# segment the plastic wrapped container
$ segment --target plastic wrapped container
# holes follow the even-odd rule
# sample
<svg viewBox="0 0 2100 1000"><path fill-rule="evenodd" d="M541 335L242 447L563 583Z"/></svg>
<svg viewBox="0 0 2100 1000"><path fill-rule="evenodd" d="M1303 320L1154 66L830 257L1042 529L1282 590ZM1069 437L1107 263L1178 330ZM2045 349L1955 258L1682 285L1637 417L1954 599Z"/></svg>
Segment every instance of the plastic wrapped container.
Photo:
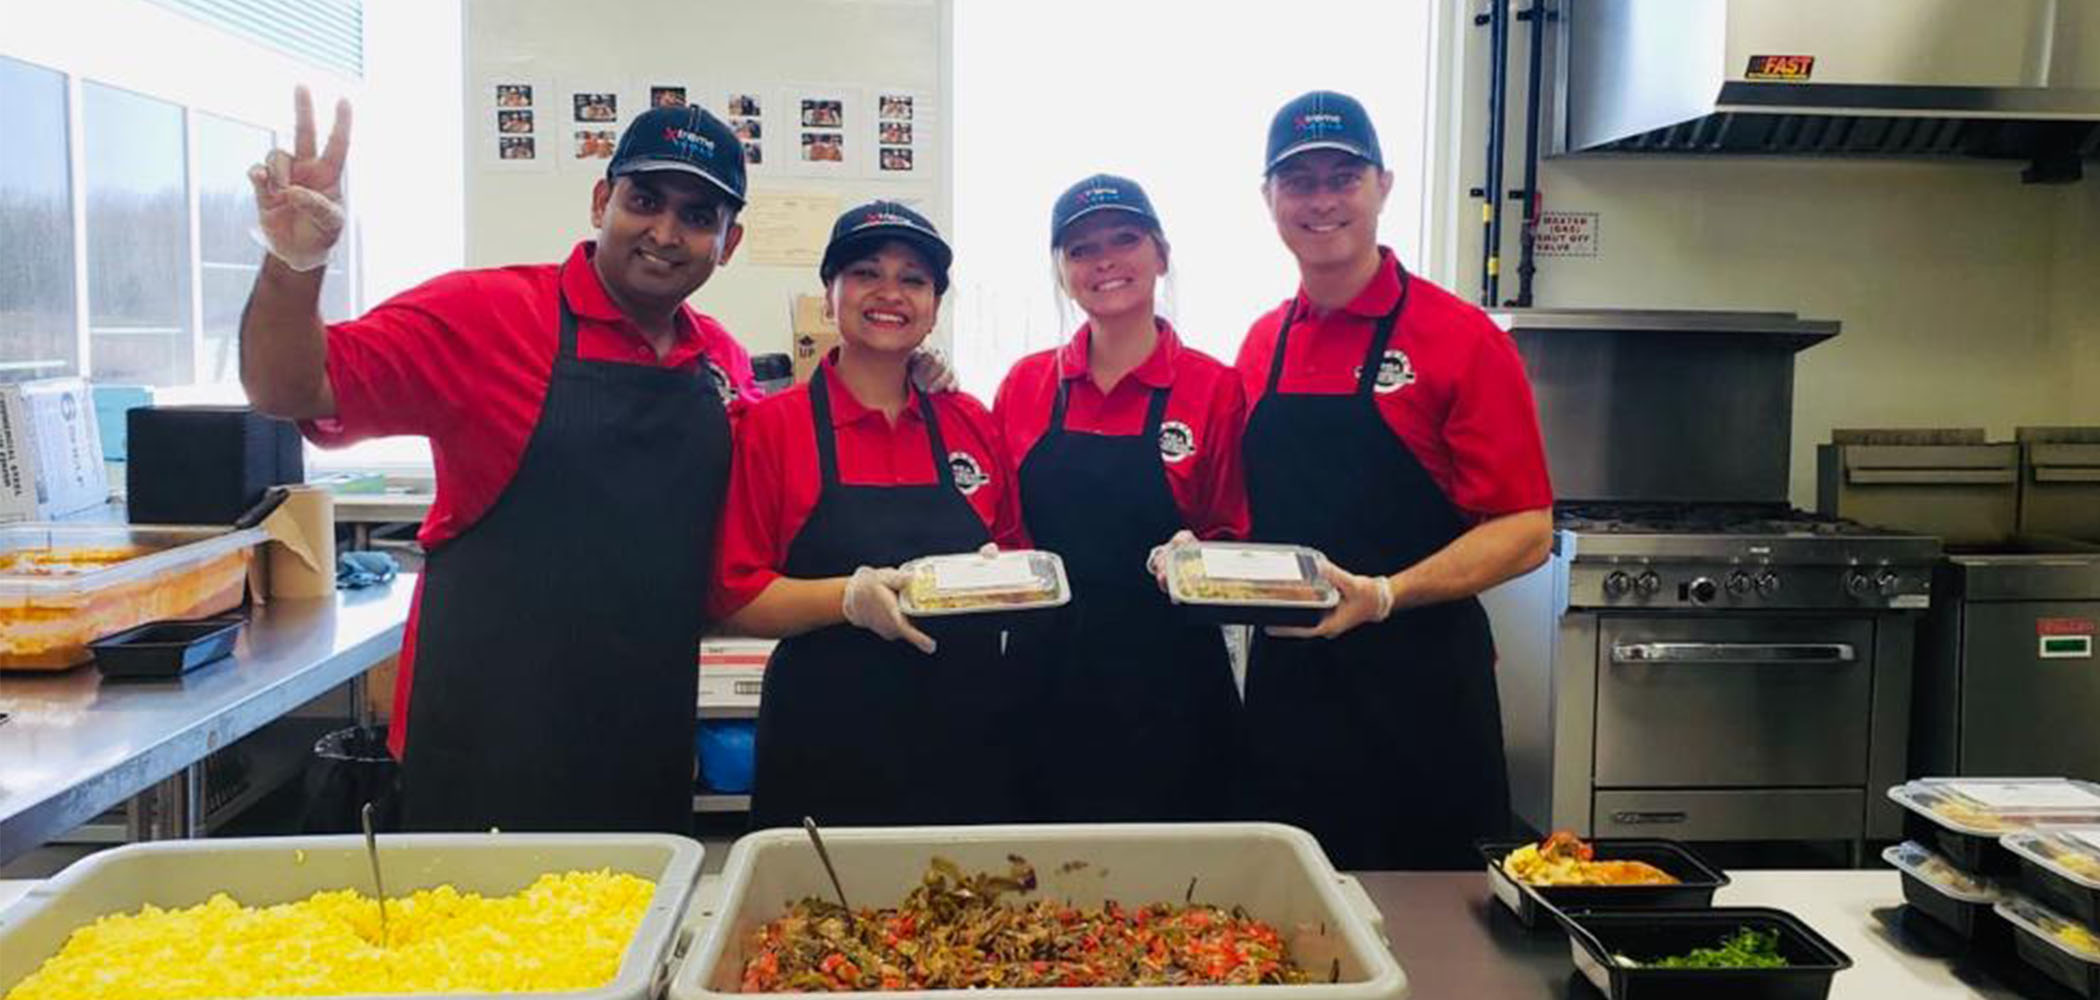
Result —
<svg viewBox="0 0 2100 1000"><path fill-rule="evenodd" d="M1296 964L1319 974L1320 982L1296 985L986 989L967 992L974 999L1069 997L1080 1000L1401 1000L1409 993L1405 975L1372 925L1376 910L1357 885L1335 872L1310 835L1293 827L1259 823L844 828L824 830L823 837L848 899L857 907L895 906L918 883L935 854L953 861L966 871L1006 871L1010 854L1034 864L1042 894L1086 907L1112 898L1128 905L1159 900L1237 904L1282 932ZM760 925L781 915L790 902L813 896L832 897L832 887L807 836L798 829L755 832L736 842L724 867L722 900L671 982L671 1000L717 1000L739 992L749 942Z"/></svg>
<svg viewBox="0 0 2100 1000"><path fill-rule="evenodd" d="M88 662L90 642L152 621L208 617L240 605L254 547L267 537L260 529L232 531L222 527L174 527L117 525L25 524L0 527L0 670L58 670Z"/></svg>
<svg viewBox="0 0 2100 1000"><path fill-rule="evenodd" d="M194 906L223 891L249 907L294 902L324 890L354 888L369 894L371 873L361 835L162 841L126 845L82 859L0 913L0 996L59 950L73 931L110 912L135 912L147 903L166 908ZM547 872L610 870L655 880L656 891L611 983L596 989L529 994L566 1000L641 1000L655 995L702 862L702 845L682 837L646 834L412 834L380 837L379 848L390 897L447 884L484 895L517 893ZM473 1000L492 994L446 994Z"/></svg>
<svg viewBox="0 0 2100 1000"><path fill-rule="evenodd" d="M1888 796L1906 809L1906 833L1910 838L1940 853L1961 870L1977 876L2010 876L2018 871L2018 860L1999 843L2002 835L2031 828L2039 823L2100 823L2100 784L2063 778L1922 778L1889 789Z"/></svg>
<svg viewBox="0 0 2100 1000"><path fill-rule="evenodd" d="M1744 907L1694 910L1576 911L1563 915L1575 966L1597 989L1612 1000L1668 1000L1708 996L1764 1000L1825 1000L1836 974L1851 966L1851 959L1793 915L1776 909ZM1790 964L1780 968L1709 969L1635 968L1620 964L1616 955L1647 962L1715 945L1741 928L1779 932L1778 951Z"/></svg>
<svg viewBox="0 0 2100 1000"><path fill-rule="evenodd" d="M1312 625L1340 600L1337 590L1319 573L1320 552L1303 546L1226 542L1207 542L1171 547L1167 553L1166 577L1171 600L1196 619L1221 624L1279 625Z"/></svg>
<svg viewBox="0 0 2100 1000"><path fill-rule="evenodd" d="M164 678L176 676L232 654L243 622L237 618L153 622L90 643L99 672L106 676L133 678Z"/></svg>
<svg viewBox="0 0 2100 1000"><path fill-rule="evenodd" d="M1966 947L2001 955L2010 952L2011 934L2009 925L1993 911L1995 906L2005 895L1990 881L1960 871L1950 862L1914 841L1886 847L1881 857L1901 873L1905 899L1912 909L1951 933Z"/></svg>
<svg viewBox="0 0 2100 1000"><path fill-rule="evenodd" d="M2067 826L2042 826L2029 831L2005 835L2001 843L2019 858L2021 886L2038 901L2089 927L2100 927L2100 824Z"/></svg>
<svg viewBox="0 0 2100 1000"><path fill-rule="evenodd" d="M1480 845L1492 892L1527 928L1554 923L1550 910L1639 908L1646 909L1687 909L1711 906L1714 891L1730 883L1728 875L1710 866L1678 842L1655 839L1591 840L1595 860L1628 860L1645 862L1680 880L1676 885L1573 886L1535 886L1519 882L1504 870L1503 861L1510 853L1532 842L1522 841L1484 843Z"/></svg>
<svg viewBox="0 0 2100 1000"><path fill-rule="evenodd" d="M1037 610L1061 606L1070 600L1070 589L1061 558L1054 553L1036 550L1008 550L989 557L974 553L929 556L909 561L899 568L910 577L900 601L904 614L915 617L963 616Z"/></svg>
<svg viewBox="0 0 2100 1000"><path fill-rule="evenodd" d="M2022 961L2089 1000L2100 1000L2100 936L2090 928L2076 923L2030 900L2016 896L1996 904L1996 911L2015 929L2015 950Z"/></svg>

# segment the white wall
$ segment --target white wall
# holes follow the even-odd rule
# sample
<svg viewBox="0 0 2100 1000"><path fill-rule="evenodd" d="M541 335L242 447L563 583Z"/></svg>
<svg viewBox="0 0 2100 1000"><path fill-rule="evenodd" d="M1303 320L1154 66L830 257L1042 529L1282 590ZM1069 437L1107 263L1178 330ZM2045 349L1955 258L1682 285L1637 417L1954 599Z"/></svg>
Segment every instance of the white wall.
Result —
<svg viewBox="0 0 2100 1000"><path fill-rule="evenodd" d="M1843 322L1841 335L1798 356L1791 493L1797 505L1814 505L1814 448L1834 427L1981 426L2008 440L2015 425L2100 422L2100 238L2100 169L2076 187L2022 186L2018 164L1832 160L1575 157L1542 160L1539 182L1547 209L1600 213L1599 257L1540 259L1535 305L1783 310ZM1447 226L1432 253L1431 272L1471 297L1478 291L1479 226ZM1460 111L1459 162L1444 196L1462 204L1464 186L1480 184L1486 102L1468 98ZM1512 46L1511 150L1506 186L1520 187L1524 49L1521 25ZM1486 30L1461 34L1471 93L1483 94ZM1515 296L1518 212L1505 218L1502 296ZM1477 221L1477 207L1455 215Z"/></svg>
<svg viewBox="0 0 2100 1000"><path fill-rule="evenodd" d="M529 67L539 77L566 89L568 81L603 80L619 85L682 81L696 86L777 88L787 84L898 87L938 96L942 89L946 0L640 0L589 4L563 0L467 0L465 108L477 117L488 104L479 88L504 68ZM559 260L575 241L593 236L589 221L590 190L600 173L582 170L523 172L480 169L471 149L468 158L466 259L469 267ZM693 296L694 306L721 320L752 353L788 351L791 297L820 291L814 267L767 267L734 260ZM752 175L752 192L836 192L842 207L877 197L919 200L937 225L950 230L949 195L938 168L924 180L813 179L784 176L777 171ZM772 108L764 114L772 160L789 151L786 109ZM931 149L938 164L948 162L945 136L935 135ZM479 121L468 121L466 142L488 141ZM947 108L938 106L938 129L946 129Z"/></svg>

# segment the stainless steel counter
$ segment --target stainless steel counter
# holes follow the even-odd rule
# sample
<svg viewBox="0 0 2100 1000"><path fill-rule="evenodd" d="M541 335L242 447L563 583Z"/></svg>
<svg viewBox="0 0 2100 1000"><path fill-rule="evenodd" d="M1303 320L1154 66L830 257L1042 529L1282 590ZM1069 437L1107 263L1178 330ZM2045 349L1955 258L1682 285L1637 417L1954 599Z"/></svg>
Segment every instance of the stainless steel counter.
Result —
<svg viewBox="0 0 2100 1000"><path fill-rule="evenodd" d="M1412 1000L1540 1000L1544 998L1593 998L1598 995L1574 970L1566 937L1556 930L1527 930L1491 898L1482 873L1376 873L1356 876L1384 915L1387 936L1412 985ZM1716 905L1773 906L1797 915L1853 959L1854 967L1836 976L1830 1000L2001 1000L2021 996L1979 969L1944 958L1903 928L1900 879L1894 871L1731 871L1732 884L1716 894Z"/></svg>
<svg viewBox="0 0 2100 1000"><path fill-rule="evenodd" d="M55 674L0 674L0 710L10 716L0 724L0 863L70 830L199 762L202 758L355 677L399 650L416 578L404 575L388 586L341 593L326 599L276 600L257 609L231 657L167 681L105 681L91 665Z"/></svg>

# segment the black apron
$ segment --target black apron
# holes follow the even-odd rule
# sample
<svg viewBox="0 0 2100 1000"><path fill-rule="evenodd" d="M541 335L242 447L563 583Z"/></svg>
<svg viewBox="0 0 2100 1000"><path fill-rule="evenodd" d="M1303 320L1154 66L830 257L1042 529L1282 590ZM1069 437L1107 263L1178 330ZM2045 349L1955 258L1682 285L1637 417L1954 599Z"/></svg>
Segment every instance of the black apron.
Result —
<svg viewBox="0 0 2100 1000"><path fill-rule="evenodd" d="M513 479L493 506L468 530L430 553L425 571L403 771L404 825L414 830L617 831L691 833L698 642L718 514L727 484L730 442L724 403L707 374L577 358L575 317L560 290L558 347L540 416Z"/></svg>
<svg viewBox="0 0 2100 1000"><path fill-rule="evenodd" d="M1018 754L1013 732L1022 692L1003 658L997 630L933 630L939 645L933 656L849 624L839 624L781 640L767 663L758 721L751 823L754 829L799 825L805 815L829 825L886 825L1000 822L1019 818ZM782 573L797 580L849 576L858 566L893 567L918 556L972 552L991 540L982 520L957 488L931 400L918 395L939 482L921 486L860 486L841 483L826 375L820 368L808 388L822 479L819 501L789 547Z"/></svg>
<svg viewBox="0 0 2100 1000"><path fill-rule="evenodd" d="M1033 542L1063 557L1074 595L1033 657L1042 695L1033 737L1035 782L1047 818L1068 821L1166 821L1226 818L1236 769L1238 698L1220 628L1187 621L1169 602L1145 567L1147 553L1186 525L1170 489L1159 446L1159 430L1171 388L1154 388L1142 433L1132 437L1065 431L1069 381L1060 379L1047 430L1026 456L1019 471L1025 520Z"/></svg>
<svg viewBox="0 0 2100 1000"><path fill-rule="evenodd" d="M1338 868L1349 869L1465 869L1480 864L1472 842L1502 833L1508 823L1507 784L1491 635L1481 603L1468 599L1403 610L1332 639L1280 639L1258 632L1252 646L1246 692L1254 809L1261 815L1299 825L1314 833ZM1244 442L1253 532L1258 539L1316 546L1341 568L1363 574L1393 574L1437 552L1468 529L1464 519L1378 412L1373 396L1378 370L1406 301L1410 278L1402 270L1400 299L1375 328L1353 395L1312 395L1278 391L1296 302L1280 329L1265 392L1251 414Z"/></svg>

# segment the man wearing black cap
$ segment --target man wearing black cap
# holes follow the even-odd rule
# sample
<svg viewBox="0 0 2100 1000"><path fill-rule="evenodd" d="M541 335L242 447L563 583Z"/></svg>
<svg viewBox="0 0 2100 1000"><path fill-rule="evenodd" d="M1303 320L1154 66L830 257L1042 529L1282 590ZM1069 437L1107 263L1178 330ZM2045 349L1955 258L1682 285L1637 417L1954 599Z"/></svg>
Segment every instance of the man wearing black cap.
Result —
<svg viewBox="0 0 2100 1000"><path fill-rule="evenodd" d="M697 645L730 455L729 411L752 391L748 358L724 328L684 303L736 249L746 181L741 146L727 126L699 108L653 108L629 125L591 199L596 240L580 242L563 263L451 272L397 296L357 320L324 326L316 311L323 264L341 229L340 177L348 146L349 107L339 103L333 133L317 156L310 98L299 90L295 149L251 170L268 251L242 322L242 382L258 410L300 420L307 436L325 446L402 433L429 437L437 471L437 495L419 536L429 556L404 641L389 744L402 761L405 826L426 830L690 830Z"/></svg>
<svg viewBox="0 0 2100 1000"><path fill-rule="evenodd" d="M1275 115L1268 136L1263 191L1280 237L1300 265L1298 294L1253 324L1236 363L1251 406L1243 444L1254 538L1314 546L1332 561L1324 570L1343 595L1338 607L1312 629L1270 629L1253 644L1245 693L1257 810L1311 829L1341 868L1461 868L1479 863L1470 844L1505 827L1508 807L1493 646L1477 593L1541 563L1551 547L1551 496L1531 391L1512 341L1478 309L1404 268L1376 238L1377 218L1393 185L1369 117L1355 99L1322 90L1291 100Z"/></svg>

